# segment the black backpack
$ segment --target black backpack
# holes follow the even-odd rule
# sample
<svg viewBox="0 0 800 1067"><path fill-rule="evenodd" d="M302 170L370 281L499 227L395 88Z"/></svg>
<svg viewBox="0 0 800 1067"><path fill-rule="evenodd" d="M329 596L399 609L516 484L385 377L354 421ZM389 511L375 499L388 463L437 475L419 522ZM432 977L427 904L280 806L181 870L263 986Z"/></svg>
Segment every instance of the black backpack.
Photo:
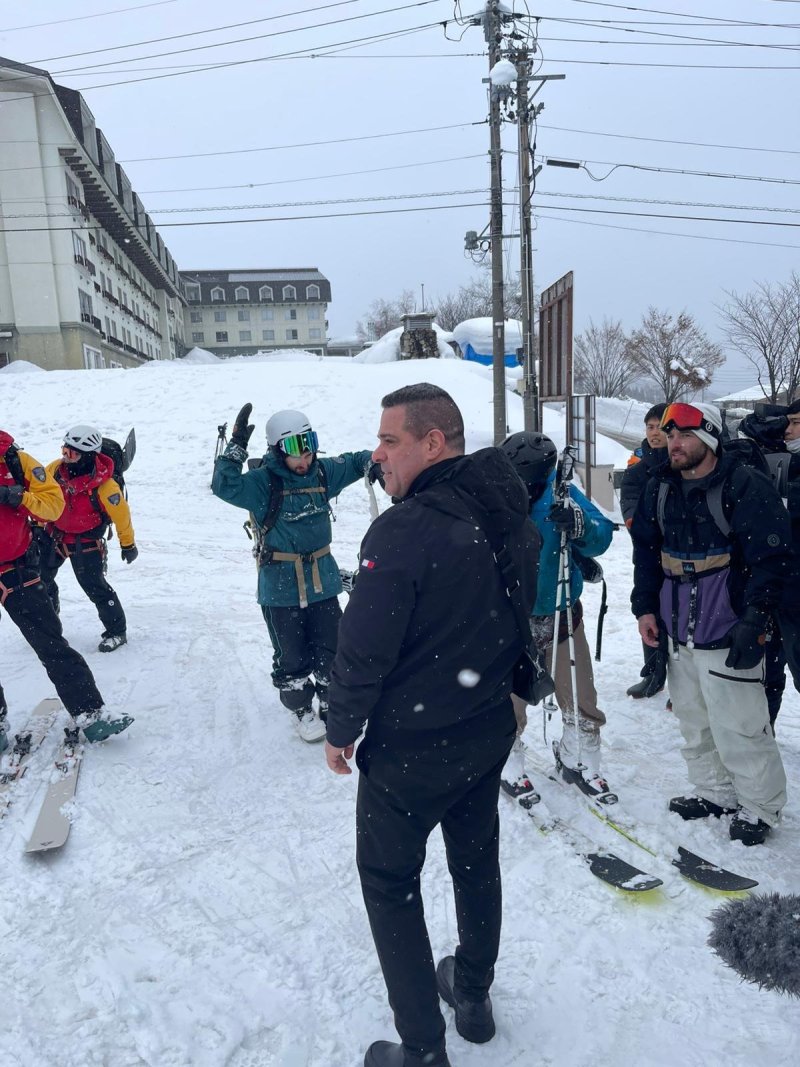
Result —
<svg viewBox="0 0 800 1067"><path fill-rule="evenodd" d="M115 440L103 437L100 452L104 455L111 459L114 465L112 475L127 499L127 494L124 475L128 465L125 453L122 446Z"/></svg>

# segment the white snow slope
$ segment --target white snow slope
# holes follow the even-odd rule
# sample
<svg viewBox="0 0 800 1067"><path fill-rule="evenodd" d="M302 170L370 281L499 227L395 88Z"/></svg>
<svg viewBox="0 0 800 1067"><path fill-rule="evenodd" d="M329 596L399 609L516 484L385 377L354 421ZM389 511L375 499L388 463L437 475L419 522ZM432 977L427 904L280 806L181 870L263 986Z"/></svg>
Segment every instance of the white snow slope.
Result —
<svg viewBox="0 0 800 1067"><path fill-rule="evenodd" d="M110 546L109 576L129 615L129 644L110 656L95 651L101 627L67 567L61 573L62 617L68 639L88 658L109 707L130 711L137 720L125 735L87 753L73 809L74 829L61 854L25 858L23 851L50 769L56 730L37 755L0 827L0 1064L7 1067L360 1067L368 1043L395 1035L353 865L356 775L340 779L325 769L322 748L299 740L269 681L271 649L255 596L255 570L242 525L245 514L215 499L208 489L217 426L252 401L260 449L267 415L284 406L307 411L327 452L374 447L381 395L404 383L427 379L450 389L466 415L469 450L491 443L491 382L451 360L367 365L312 363L159 364L128 372L102 371L0 376L3 427L43 462L56 457L66 427L88 421L119 439L135 424L139 450L128 480L140 559L123 566L116 539ZM499 1033L492 1044L478 1048L460 1039L447 1008L449 1052L456 1067L578 1067L591 1062L640 1067L776 1066L800 1063L800 1004L741 983L705 946L709 913L723 898L690 885L667 863L653 859L587 816L579 818L595 842L664 878L664 890L636 900L601 884L558 837L540 837L524 813L503 798L501 802L505 921L493 997ZM708 857L759 879L763 890L790 892L800 889L800 734L797 697L790 685L778 725L792 793L783 824L764 848L747 849L728 840L724 822L684 827L664 811L668 797L686 787L678 728L660 698L636 704L623 695L638 675L641 651L628 604L631 572L627 534L622 530L604 560L612 598L597 686L608 717L606 772L653 841L668 850L680 840ZM1 621L2 673L13 730L53 687L8 618ZM454 950L456 931L451 887L438 831L431 839L422 888L436 957ZM353 567L368 518L367 493L357 484L335 506L334 549L340 565ZM585 594L590 637L593 642L599 589ZM536 712L526 740L547 757ZM522 428L520 402L509 396L511 428Z"/></svg>

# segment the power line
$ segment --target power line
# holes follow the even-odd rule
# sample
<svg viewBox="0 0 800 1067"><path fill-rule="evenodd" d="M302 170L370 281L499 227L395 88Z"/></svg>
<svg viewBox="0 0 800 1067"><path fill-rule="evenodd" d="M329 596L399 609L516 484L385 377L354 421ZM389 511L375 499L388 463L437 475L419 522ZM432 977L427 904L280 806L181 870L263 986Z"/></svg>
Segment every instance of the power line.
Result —
<svg viewBox="0 0 800 1067"><path fill-rule="evenodd" d="M763 182L769 184L792 185L800 185L800 180L738 174L663 167L639 164L621 163L612 163L608 161L582 160L571 160L584 168L591 178L596 181L601 181L607 178L617 169L629 169L647 172L718 178L722 179ZM596 166L608 166L612 169L600 179L586 169L586 162ZM546 160L548 157L540 157Z"/></svg>
<svg viewBox="0 0 800 1067"><path fill-rule="evenodd" d="M646 142L681 145L686 146L767 153L800 155L799 150L768 148L751 146L733 145L667 139L635 135L569 128L539 123L540 128L556 131L622 139L628 139Z"/></svg>
<svg viewBox="0 0 800 1067"><path fill-rule="evenodd" d="M31 61L33 63L59 62L71 58L78 58L85 55L95 55L106 52L130 48L141 47L152 44L198 36L282 19L354 4L364 0L337 0L335 2L267 17L230 24L169 36L165 36L96 49L94 49ZM162 2L171 3L176 0L162 0Z"/></svg>
<svg viewBox="0 0 800 1067"><path fill-rule="evenodd" d="M759 71L776 71L791 70L800 73L800 65L776 65L706 64L663 63L610 60L568 59L550 57L544 58L542 62L563 65L597 65L601 66L664 69L709 70L729 71L736 70Z"/></svg>
<svg viewBox="0 0 800 1067"><path fill-rule="evenodd" d="M131 58L104 61L98 64L91 64L91 67L101 66L107 68L121 64L185 54L212 49L218 49L237 44L248 43L313 30L335 26L419 7L431 5L439 0L413 0L411 2L387 9L327 21L294 28L284 29L226 41L204 44ZM86 73L88 67L84 66L51 72L56 76L62 76L75 73Z"/></svg>
<svg viewBox="0 0 800 1067"><path fill-rule="evenodd" d="M80 21L88 20L131 11L139 11L149 7L162 6L178 2L178 0L154 0L154 2L96 13L91 15L79 16L27 25L0 29L0 33L8 33Z"/></svg>

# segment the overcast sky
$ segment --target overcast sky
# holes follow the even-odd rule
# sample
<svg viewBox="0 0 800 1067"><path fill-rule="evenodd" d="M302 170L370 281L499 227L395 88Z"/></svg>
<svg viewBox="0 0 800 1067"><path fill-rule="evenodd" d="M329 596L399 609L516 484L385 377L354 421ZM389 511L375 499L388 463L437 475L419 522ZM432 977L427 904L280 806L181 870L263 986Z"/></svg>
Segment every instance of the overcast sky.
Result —
<svg viewBox="0 0 800 1067"><path fill-rule="evenodd" d="M207 0L30 0L1 6L0 53L49 70L57 81L81 91L182 269L316 266L331 280L330 332L348 337L373 300L411 288L428 303L473 277L477 269L462 249L465 230L482 231L488 220L487 58L482 30L468 21L484 4L450 0L232 0L224 4ZM567 75L542 88L536 155L582 161L586 170L542 169L535 194L537 290L574 270L576 330L608 315L632 329L648 306L691 313L720 341L717 305L727 290L746 291L759 281L784 281L800 264L800 136L800 1L769 0L643 0L640 7L587 0L514 0L514 10L541 18L519 21L521 32L538 34L542 73ZM504 132L508 234L515 230L515 129ZM717 377L712 396L754 381L745 364L732 360ZM509 241L505 261L517 263L518 241ZM737 176L711 177L673 173L679 169ZM703 221L652 216L701 216ZM715 222L710 217L765 223Z"/></svg>

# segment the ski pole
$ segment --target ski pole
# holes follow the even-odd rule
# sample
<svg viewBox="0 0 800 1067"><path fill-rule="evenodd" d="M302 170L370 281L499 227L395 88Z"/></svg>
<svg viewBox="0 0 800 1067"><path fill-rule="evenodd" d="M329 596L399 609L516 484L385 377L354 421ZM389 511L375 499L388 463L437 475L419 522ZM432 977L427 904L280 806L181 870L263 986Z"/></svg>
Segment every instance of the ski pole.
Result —
<svg viewBox="0 0 800 1067"><path fill-rule="evenodd" d="M364 475L365 485L368 493L369 501L370 521L373 522L377 519L379 512L376 496L373 483L369 480L369 468Z"/></svg>
<svg viewBox="0 0 800 1067"><path fill-rule="evenodd" d="M576 742L576 756L579 770L583 769L582 758L581 734L579 721L580 711L578 700L578 693L574 634L570 580L570 554L568 538L566 533L562 531L561 540L561 550L564 562L565 580L564 588L565 592L568 641L568 649L570 661L570 674L572 701Z"/></svg>

